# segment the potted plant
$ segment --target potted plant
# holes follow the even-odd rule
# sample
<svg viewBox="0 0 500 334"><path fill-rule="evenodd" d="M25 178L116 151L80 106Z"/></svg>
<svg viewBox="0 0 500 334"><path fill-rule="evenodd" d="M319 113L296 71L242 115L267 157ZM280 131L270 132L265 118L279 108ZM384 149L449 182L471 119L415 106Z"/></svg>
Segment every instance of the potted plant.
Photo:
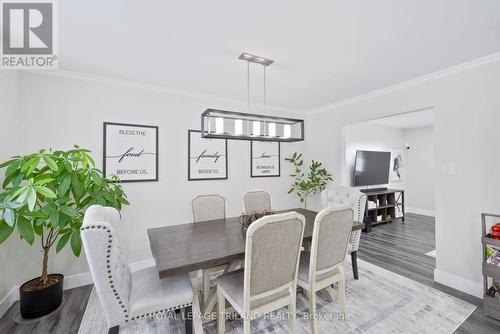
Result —
<svg viewBox="0 0 500 334"><path fill-rule="evenodd" d="M294 165L295 170L294 174L289 174L293 178L291 187L288 192L289 194L296 192L297 195L302 203L304 203L304 208L307 208L307 200L308 196L316 194L325 189L328 182L333 180L331 174L324 168L320 162L312 161L309 167L309 172L307 175L302 171L303 161L301 153L295 153L290 157L285 159Z"/></svg>
<svg viewBox="0 0 500 334"><path fill-rule="evenodd" d="M0 194L0 244L16 231L20 238L32 246L36 237L40 238L43 255L41 276L22 284L19 290L21 315L25 318L34 318L50 313L58 307L62 301L63 275L57 274L48 274L48 259L50 251L54 246L58 254L69 242L74 255L78 257L81 252L82 244L80 233L84 210L89 206L95 204L114 207L120 210L122 206L129 204L117 178L106 179L99 170L95 168L95 163L87 150L76 147L68 151L51 151L44 150L24 156L17 156L0 165L0 169L5 169L5 177Z"/></svg>

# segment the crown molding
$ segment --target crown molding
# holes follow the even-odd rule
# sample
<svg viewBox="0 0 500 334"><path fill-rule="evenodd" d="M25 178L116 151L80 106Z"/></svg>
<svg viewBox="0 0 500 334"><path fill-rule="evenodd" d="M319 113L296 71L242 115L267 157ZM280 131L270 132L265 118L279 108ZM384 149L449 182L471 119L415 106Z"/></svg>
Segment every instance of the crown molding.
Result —
<svg viewBox="0 0 500 334"><path fill-rule="evenodd" d="M239 105L246 110L248 104L247 100L226 97L194 91L173 88L166 86L151 84L139 81L119 79L116 78L63 70L29 70L24 72L37 75L41 75L65 79L80 80L90 81L110 85L136 89L141 89L174 95L207 100L211 100L215 102ZM304 116L306 115L306 111L305 111L277 106L265 106L260 103L256 104L252 104L251 107L258 110L260 113L279 112Z"/></svg>
<svg viewBox="0 0 500 334"><path fill-rule="evenodd" d="M471 69L488 63L500 60L500 52L498 52L487 56L463 63L449 68L428 74L393 85L384 88L378 89L353 97L341 100L328 105L310 110L306 112L309 115L330 111L335 108L347 105L383 95L397 90L409 87L432 80Z"/></svg>

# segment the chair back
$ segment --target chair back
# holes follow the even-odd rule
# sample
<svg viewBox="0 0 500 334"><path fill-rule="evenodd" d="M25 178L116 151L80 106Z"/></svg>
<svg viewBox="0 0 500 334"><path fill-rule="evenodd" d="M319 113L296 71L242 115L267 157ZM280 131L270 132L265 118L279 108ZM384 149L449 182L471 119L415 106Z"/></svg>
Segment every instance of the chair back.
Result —
<svg viewBox="0 0 500 334"><path fill-rule="evenodd" d="M270 211L272 210L271 201L271 196L269 192L265 191L251 191L244 194L244 198L245 210L247 214L251 214L255 212L259 212Z"/></svg>
<svg viewBox="0 0 500 334"><path fill-rule="evenodd" d="M324 209L317 214L314 224L311 248L310 271L310 278L309 282L316 282L317 276L325 274L334 269L345 260L347 248L353 224L353 211L350 205L341 205L343 206L332 207Z"/></svg>
<svg viewBox="0 0 500 334"><path fill-rule="evenodd" d="M354 220L363 224L365 212L367 199L367 195L353 188L341 186L336 186L328 189L323 190L321 193L321 197L322 207L324 208L346 204L350 204L353 210L354 214Z"/></svg>
<svg viewBox="0 0 500 334"><path fill-rule="evenodd" d="M295 292L300 254L305 225L305 217L295 212L286 213L262 217L250 225L247 231L244 276L244 306L246 311L250 311L250 301L262 298L271 298L275 295L283 297L283 291L288 291L291 287Z"/></svg>
<svg viewBox="0 0 500 334"><path fill-rule="evenodd" d="M207 221L211 220L222 219L226 219L226 209L225 198L220 195L216 194L212 194L210 195L200 195L194 198L192 202L193 222Z"/></svg>
<svg viewBox="0 0 500 334"><path fill-rule="evenodd" d="M103 207L99 205L93 205L86 210L83 224L81 228L81 236L85 253L96 291L105 314L108 323L108 327L112 327L122 324L128 321L129 311L129 300L131 285L131 272L122 254L113 225L120 221L120 217L119 213L116 209L108 207Z"/></svg>

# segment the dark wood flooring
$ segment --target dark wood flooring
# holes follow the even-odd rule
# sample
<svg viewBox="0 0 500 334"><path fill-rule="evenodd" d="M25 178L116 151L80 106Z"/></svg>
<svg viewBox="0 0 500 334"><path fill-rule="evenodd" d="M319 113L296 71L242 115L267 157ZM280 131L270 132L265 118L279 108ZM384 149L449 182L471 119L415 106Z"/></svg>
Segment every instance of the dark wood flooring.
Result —
<svg viewBox="0 0 500 334"><path fill-rule="evenodd" d="M77 333L92 290L93 285L89 285L64 291L63 300L62 304L59 309L47 316L36 320L21 320L19 313L19 302L14 303L4 316L0 320L0 333L3 334L66 334ZM21 323L15 322L20 320Z"/></svg>
<svg viewBox="0 0 500 334"><path fill-rule="evenodd" d="M358 253L360 258L391 271L450 294L478 306L477 310L460 326L456 333L487 334L500 333L500 322L484 316L481 309L481 300L477 298L437 283L433 279L433 272L435 265L435 259L424 255L435 248L435 227L433 218L414 214L407 214L406 223L397 222L375 226L371 233L362 235L360 249ZM61 334L77 333L91 290L93 286L85 286L65 291L63 303L59 310L41 320L19 324L14 320L18 318L18 303L14 304L0 320L0 334L18 334L25 333L50 334L54 333Z"/></svg>
<svg viewBox="0 0 500 334"><path fill-rule="evenodd" d="M468 333L473 334L500 334L500 322L482 315L482 300L478 298L435 282L432 277L435 266L435 259L424 254L435 249L435 218L413 214L407 214L404 224L400 221L375 226L369 234L363 233L358 254L359 258L381 267L442 291L473 304L479 306L470 317L459 327L455 333L460 334Z"/></svg>

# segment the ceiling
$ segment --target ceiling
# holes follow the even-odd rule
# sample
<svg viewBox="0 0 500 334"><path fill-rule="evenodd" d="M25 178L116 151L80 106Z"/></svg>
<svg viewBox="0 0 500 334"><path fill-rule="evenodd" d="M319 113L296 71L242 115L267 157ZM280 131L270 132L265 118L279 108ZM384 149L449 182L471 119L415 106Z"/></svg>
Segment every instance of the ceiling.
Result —
<svg viewBox="0 0 500 334"><path fill-rule="evenodd" d="M268 105L300 111L307 111L475 59L500 51L500 0L380 0L374 1L352 0L300 1L282 0L260 0L246 1L224 0L199 1L131 0L87 0L83 1L59 1L59 65L62 70L135 81L229 98L246 99L246 64L236 58L243 51L276 60L267 70ZM256 65L251 67L251 95L256 104L262 102L262 67Z"/></svg>
<svg viewBox="0 0 500 334"><path fill-rule="evenodd" d="M433 109L428 109L419 111L410 112L394 116L383 118L378 119L370 121L368 123L380 125L397 128L404 129L410 129L431 126L433 126L434 122L434 114Z"/></svg>

